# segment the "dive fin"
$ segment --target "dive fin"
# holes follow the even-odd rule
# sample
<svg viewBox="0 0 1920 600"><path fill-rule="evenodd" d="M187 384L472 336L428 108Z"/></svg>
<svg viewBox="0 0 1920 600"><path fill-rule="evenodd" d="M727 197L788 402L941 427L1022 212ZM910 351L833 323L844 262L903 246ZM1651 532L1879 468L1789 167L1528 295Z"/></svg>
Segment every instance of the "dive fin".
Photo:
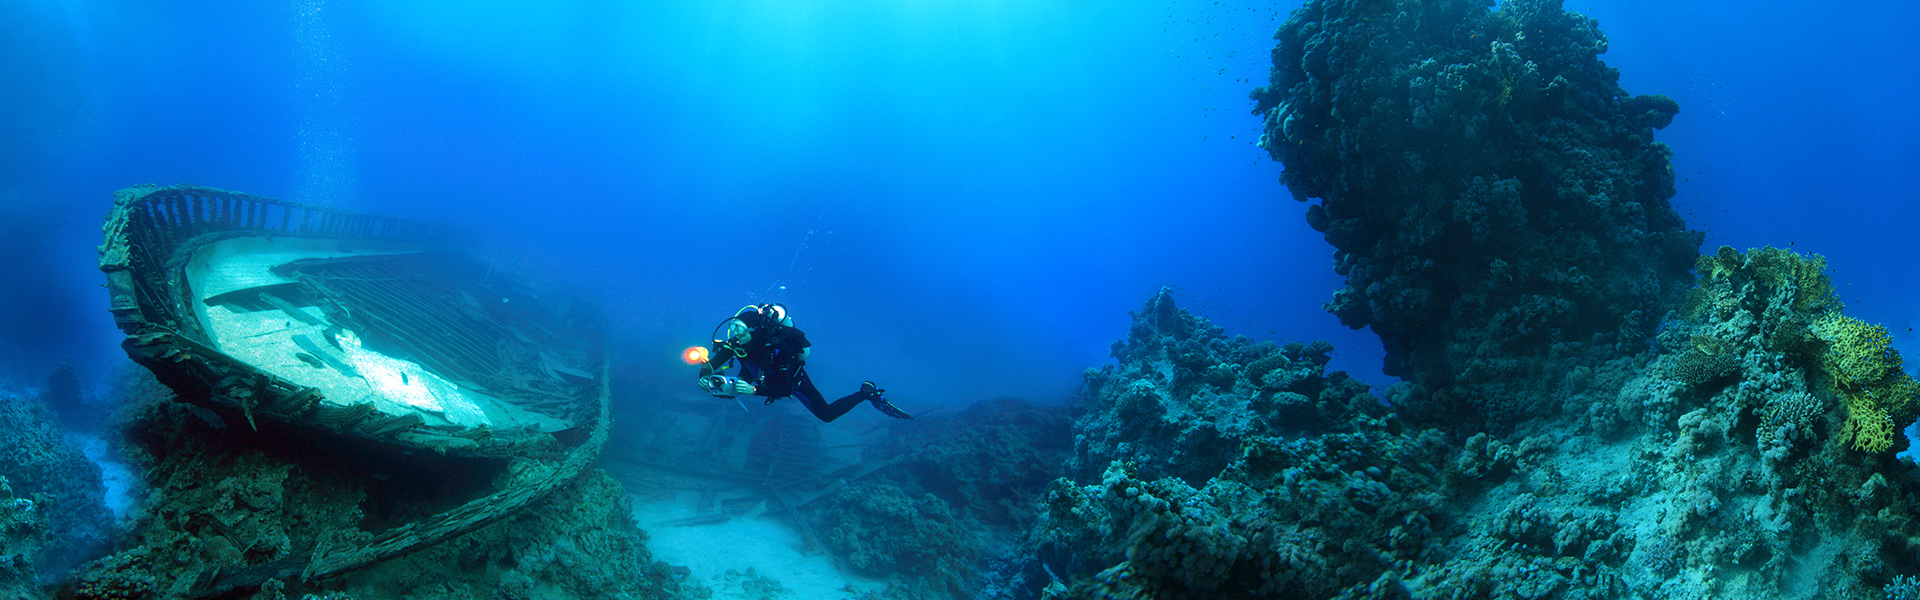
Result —
<svg viewBox="0 0 1920 600"><path fill-rule="evenodd" d="M862 383L861 393L870 395L869 401L874 407L887 416L898 419L913 420L912 416L888 402L883 395L885 389L879 389L876 384L870 381L866 381Z"/></svg>

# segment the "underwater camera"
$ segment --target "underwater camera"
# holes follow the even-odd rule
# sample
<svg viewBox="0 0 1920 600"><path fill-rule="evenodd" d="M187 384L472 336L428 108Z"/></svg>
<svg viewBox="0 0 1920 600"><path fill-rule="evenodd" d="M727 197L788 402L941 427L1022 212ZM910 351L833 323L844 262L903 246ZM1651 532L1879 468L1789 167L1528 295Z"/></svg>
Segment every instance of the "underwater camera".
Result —
<svg viewBox="0 0 1920 600"><path fill-rule="evenodd" d="M715 374L704 377L700 381L703 387L716 397L727 398L733 398L737 395L733 391L737 378L728 376Z"/></svg>

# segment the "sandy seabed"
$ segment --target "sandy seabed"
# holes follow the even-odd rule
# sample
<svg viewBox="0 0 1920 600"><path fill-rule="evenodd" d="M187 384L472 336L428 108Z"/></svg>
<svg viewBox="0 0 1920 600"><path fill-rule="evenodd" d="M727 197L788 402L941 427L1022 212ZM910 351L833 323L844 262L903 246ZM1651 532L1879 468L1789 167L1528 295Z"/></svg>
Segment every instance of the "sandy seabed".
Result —
<svg viewBox="0 0 1920 600"><path fill-rule="evenodd" d="M775 580L788 591L779 597L794 600L841 600L884 589L885 583L839 571L823 550L804 554L801 534L780 516L770 512L753 519L735 518L723 523L688 526L660 525L666 522L696 516L695 506L681 497L692 495L686 492L655 501L634 498L634 518L649 535L648 545L657 560L690 569L690 575L713 590L715 600L760 598L742 587L739 575L728 576L728 572L745 573L750 567L757 574Z"/></svg>

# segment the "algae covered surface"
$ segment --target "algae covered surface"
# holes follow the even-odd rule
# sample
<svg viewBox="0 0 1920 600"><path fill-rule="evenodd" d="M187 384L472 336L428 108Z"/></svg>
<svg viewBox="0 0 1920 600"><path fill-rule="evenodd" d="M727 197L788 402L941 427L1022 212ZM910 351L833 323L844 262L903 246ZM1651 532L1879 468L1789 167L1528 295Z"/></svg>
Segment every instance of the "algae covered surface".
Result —
<svg viewBox="0 0 1920 600"><path fill-rule="evenodd" d="M129 392L132 407L121 427L132 434L124 449L153 487L116 552L86 565L62 591L63 598L181 598L215 573L269 564L320 544L322 539L372 535L366 528L397 524L446 506L447 497L499 474L480 467L433 460L409 466L402 456L356 456L336 440L316 440L285 431L259 432L167 399L169 393L152 381ZM606 475L592 469L531 507L452 540L337 578L303 583L297 572L267 579L262 586L234 591L235 597L271 598L680 598L685 592L670 567L651 558L644 533L632 520L631 499Z"/></svg>

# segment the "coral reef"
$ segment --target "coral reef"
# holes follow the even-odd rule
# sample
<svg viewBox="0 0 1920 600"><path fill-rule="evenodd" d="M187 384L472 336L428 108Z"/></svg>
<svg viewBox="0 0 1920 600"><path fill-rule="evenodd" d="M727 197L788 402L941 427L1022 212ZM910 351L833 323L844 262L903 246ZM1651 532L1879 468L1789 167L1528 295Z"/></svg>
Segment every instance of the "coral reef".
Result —
<svg viewBox="0 0 1920 600"><path fill-rule="evenodd" d="M1311 413L1280 420L1260 398L1301 392L1238 384L1230 391L1248 401L1222 406L1221 372L1242 373L1269 344L1225 338L1205 320L1178 309L1165 291L1151 299L1116 352L1120 364L1090 372L1076 427L1078 469L1048 487L1021 558L998 563L993 589L1016 598L1679 598L1744 597L1795 598L1880 597L1884 590L1911 590L1920 536L1912 499L1913 471L1884 453L1856 450L1846 385L1867 375L1898 380L1886 366L1845 366L1811 323L1833 318L1837 301L1804 302L1803 293L1831 295L1825 276L1779 278L1777 267L1806 268L1819 260L1763 251L1718 253L1740 258L1702 279L1700 312L1664 322L1649 351L1578 375L1579 390L1554 396L1558 414L1518 422L1522 432L1477 431L1405 419L1365 390L1307 360L1299 380L1324 382ZM1178 414L1205 409L1211 422L1242 424L1205 435ZM1161 411L1142 417L1128 390L1150 390ZM1899 357L1879 350L1869 325L1863 348L1892 365ZM1386 391L1390 399L1419 393L1404 382ZM1164 348L1211 348L1205 359ZM1163 340L1154 350L1135 352L1142 340ZM1188 373L1200 382L1181 386L1178 373ZM1106 461L1092 476L1084 468Z"/></svg>
<svg viewBox="0 0 1920 600"><path fill-rule="evenodd" d="M0 446L0 477L8 481L14 494L33 503L33 511L43 516L46 526L60 533L40 546L38 553L20 553L39 576L56 580L69 569L104 552L111 536L113 519L105 504L105 492L99 467L87 459L84 454L55 423L53 414L39 400L0 393Z"/></svg>
<svg viewBox="0 0 1920 600"><path fill-rule="evenodd" d="M1027 541L1027 560L1003 563L997 577L1013 596L1160 598L1268 597L1328 597L1398 579L1408 565L1436 556L1448 525L1446 501L1457 451L1436 431L1409 432L1367 388L1342 374L1324 372L1330 347L1324 343L1279 345L1223 336L1220 329L1176 306L1170 290L1162 289L1137 313L1127 339L1114 347L1118 364L1088 371L1075 438L1074 479L1056 480L1042 498L1042 516Z"/></svg>
<svg viewBox="0 0 1920 600"><path fill-rule="evenodd" d="M37 495L41 501L17 495L4 476L0 476L0 598L10 599L39 597L40 584L35 565L45 546L53 538L45 512L41 507L47 497L43 494Z"/></svg>
<svg viewBox="0 0 1920 600"><path fill-rule="evenodd" d="M1894 574L1920 571L1911 555L1920 545L1920 527L1901 487L1913 484L1912 475L1884 453L1896 434L1864 430L1857 397L1865 396L1911 421L1912 381L1899 371L1899 355L1874 342L1875 329L1840 315L1822 259L1765 247L1744 253L1725 247L1701 260L1701 282L1684 311L1688 318L1670 321L1656 339L1656 355L1644 373L1621 386L1612 401L1601 400L1581 426L1561 429L1570 436L1603 432L1634 432L1617 450L1594 447L1566 453L1550 462L1568 472L1597 471L1593 464L1616 463L1617 491L1600 493L1594 484L1567 486L1566 491L1585 494L1562 502L1630 515L1635 540L1619 562L1621 582L1634 591L1658 588L1667 596L1874 597ZM1716 385L1698 385L1703 344L1738 365L1730 375L1713 374ZM1832 339L1817 333L1839 325L1852 331ZM1886 423L1886 412L1868 416L1869 423Z"/></svg>
<svg viewBox="0 0 1920 600"><path fill-rule="evenodd" d="M1171 289L1162 288L1135 317L1127 338L1112 346L1116 364L1086 371L1077 403L1084 413L1074 424L1074 457L1068 462L1070 474L1081 481L1097 480L1113 461L1133 462L1145 478L1176 477L1198 487L1227 466L1246 440L1304 430L1357 431L1362 425L1351 419L1384 415L1388 409L1367 392L1366 386L1340 373L1323 373L1333 347L1325 342L1285 345L1223 337L1221 329L1175 305Z"/></svg>
<svg viewBox="0 0 1920 600"><path fill-rule="evenodd" d="M841 568L863 576L896 581L890 588L903 592L903 598L967 598L976 586L979 562L986 540L979 522L953 514L947 503L931 494L915 498L891 484L855 484L842 487L838 492L806 509L810 520Z"/></svg>
<svg viewBox="0 0 1920 600"><path fill-rule="evenodd" d="M1916 395L1920 393L1920 386L1904 371L1901 356L1891 348L1890 334L1884 328L1833 312L1814 318L1811 329L1826 346L1821 365L1832 388L1844 398L1849 416L1843 434L1855 448L1869 452L1882 452L1892 447L1897 423L1912 423L1916 414Z"/></svg>
<svg viewBox="0 0 1920 600"><path fill-rule="evenodd" d="M958 414L935 416L889 426L889 434L868 449L867 460L901 459L898 464L880 473L886 480L916 494L932 494L950 505L952 509L1000 534L1026 529L1035 517L1034 503L1051 480L1063 474L1061 464L1070 456L1073 421L1063 406L1037 406L1015 398L1000 398L977 403Z"/></svg>
<svg viewBox="0 0 1920 600"><path fill-rule="evenodd" d="M868 483L851 484L804 509L826 546L842 567L859 574L889 581L885 596L905 600L973 597L980 586L982 560L990 554L1005 553L1035 521L1038 498L1048 484L1062 473L1061 464L1070 455L1071 419L1063 407L1043 407L1007 397L977 403L963 412L890 425L887 435L866 450L869 461L893 461Z"/></svg>
<svg viewBox="0 0 1920 600"><path fill-rule="evenodd" d="M173 598L211 572L264 565L314 546L319 540L360 537L465 499L464 489L487 485L500 470L433 457L394 456L391 452L368 454L337 438L316 439L296 431L228 426L221 416L166 399L168 393L150 381L130 390L128 415L116 426L129 434L126 451L152 487L120 551L88 565L64 590L73 598ZM466 535L375 566L324 581L268 580L255 597L414 598L677 598L685 595L670 567L653 560L645 546L646 536L632 520L630 500L618 484L592 469L529 508Z"/></svg>
<svg viewBox="0 0 1920 600"><path fill-rule="evenodd" d="M1269 84L1251 93L1265 122L1261 145L1286 167L1282 179L1298 200L1320 199L1307 210L1307 222L1335 247L1334 269L1347 280L1327 307L1351 328L1372 327L1385 344L1387 372L1419 385L1419 406L1402 406L1405 416L1453 424L1478 420L1496 428L1559 409L1550 398L1576 368L1602 369L1607 362L1640 352L1669 305L1688 289L1702 234L1688 230L1667 200L1675 193L1669 148L1653 140L1653 130L1669 124L1679 105L1665 96L1630 96L1618 86L1618 73L1598 59L1608 44L1592 19L1563 11L1558 0L1523 0L1499 4L1466 0L1311 0L1279 29Z"/></svg>

